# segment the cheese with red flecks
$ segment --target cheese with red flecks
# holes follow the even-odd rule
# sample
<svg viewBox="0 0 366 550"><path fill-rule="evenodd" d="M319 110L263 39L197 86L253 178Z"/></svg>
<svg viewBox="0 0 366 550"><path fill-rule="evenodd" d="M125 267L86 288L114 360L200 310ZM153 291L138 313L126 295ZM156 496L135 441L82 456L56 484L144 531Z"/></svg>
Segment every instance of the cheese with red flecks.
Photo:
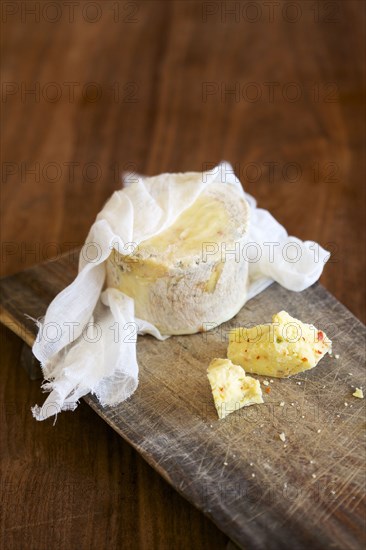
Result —
<svg viewBox="0 0 366 550"><path fill-rule="evenodd" d="M319 330L312 325L303 323L292 317L284 310L273 316L272 323L246 328L239 327L229 332L228 356L234 363L242 366L246 372L273 377L288 377L295 374L315 367L326 353L330 353L332 343L323 331Z"/></svg>

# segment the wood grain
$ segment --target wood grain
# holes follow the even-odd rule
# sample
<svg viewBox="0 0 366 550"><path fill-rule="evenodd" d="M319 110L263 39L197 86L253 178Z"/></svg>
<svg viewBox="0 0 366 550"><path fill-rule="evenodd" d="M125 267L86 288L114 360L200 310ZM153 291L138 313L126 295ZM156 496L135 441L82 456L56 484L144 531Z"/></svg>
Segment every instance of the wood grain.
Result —
<svg viewBox="0 0 366 550"><path fill-rule="evenodd" d="M161 342L150 336L138 337L139 386L132 398L118 406L103 408L93 396L86 396L85 401L180 493L215 522L217 526L241 547L277 549L334 548L359 548L365 539L364 462L365 447L362 436L366 403L351 396L355 386L365 387L365 344L366 328L318 283L302 293L292 293L275 284L247 304L236 317L209 333L175 337ZM322 328L333 341L335 357L326 356L315 370L287 379L270 380L270 395L265 394L265 405L236 411L223 421L218 421L206 375L206 369L212 358L226 356L228 329L237 326L248 326L270 320L272 313L285 309L294 316ZM66 256L62 260L46 263L1 281L2 299L0 320L11 327L14 321L28 333L36 334L35 325L24 313L38 319L44 313L49 302L75 275L77 264ZM287 435L285 444L278 438L281 431Z"/></svg>
<svg viewBox="0 0 366 550"><path fill-rule="evenodd" d="M236 166L246 188L294 234L304 239L313 239L331 248L335 255L321 281L363 321L365 258L360 248L365 192L362 183L364 132L363 55L365 3L356 1L335 2L319 7L318 16L308 1L296 2L302 14L293 24L286 20L297 14L283 12L286 3L280 2L271 22L261 1L262 16L251 24L242 6L240 18L224 14L216 1L212 3L215 14L208 15L209 2L153 1L128 3L137 10L132 16L123 2L104 2L100 20L91 24L79 5L70 24L65 6L59 23L48 22L45 14L37 24L30 14L19 27L21 13L7 17L1 46L4 59L3 82L10 84L3 102L4 162L2 231L4 244L2 270L5 275L45 260L82 243L99 209L115 188L119 188L121 171L153 174L168 171L200 170L206 164L226 159ZM239 97L228 93L238 83ZM25 91L39 85L38 96ZM51 101L58 91L59 101ZM112 11L118 4L119 14ZM339 36L347 37L340 44Z"/></svg>
<svg viewBox="0 0 366 550"><path fill-rule="evenodd" d="M295 1L301 15L293 23L283 13L287 3L280 0L271 20L262 1L255 2L263 12L257 21L253 10L245 13L246 2L239 2L240 16L225 14L218 2L149 0L128 2L118 1L94 2L102 11L99 21L91 22L94 12L84 13L86 2L79 2L72 17L65 2L59 2L62 17L53 23L54 8L38 17L26 12L32 2L4 2L1 21L2 87L1 273L7 276L79 246L104 201L120 184L121 171L155 174L167 170L200 170L206 164L225 158L235 165L246 188L296 236L316 240L334 253L320 281L361 320L366 321L363 247L365 210L364 161L365 69L365 3L355 0L323 2ZM5 399L19 404L20 416L9 414L3 431L5 453L12 453L5 470L10 480L19 479L19 490L6 495L9 511L21 506L22 516L8 514L6 526L16 532L14 547L50 548L93 547L89 532L100 548L107 539L110 548L140 546L159 549L175 540L175 548L223 547L225 538L162 482L150 468L141 476L123 475L124 488L136 504L118 509L113 499L123 500L123 492L94 491L88 494L95 510L106 510L105 515L57 522L58 539L54 539L53 509L49 500L45 503L41 531L32 502L40 502L41 489L32 498L24 498L34 484L68 506L57 480L57 470L72 474L78 483L90 466L78 439L93 449L93 423L98 422L86 407L74 414L73 421L61 420L75 458L75 469L70 469L67 451L57 454L57 436L54 431L34 424L28 416L28 406L39 398L38 382L31 384L18 367L20 343L6 331L1 374L6 378ZM125 470L124 454L131 451L102 422L96 435L105 447L93 456L93 468L109 487L120 487L120 472ZM293 81L303 92L297 102L286 96ZM220 93L239 83L240 98ZM76 494L69 518L84 504ZM290 162L300 166L301 177L293 179ZM87 83L96 83L102 97L93 101L93 87ZM276 91L271 101L266 83L272 83ZM70 538L70 527L79 524L74 540ZM39 95L25 93L39 83ZM62 92L59 101L51 100L56 88ZM215 92L204 100L205 85ZM262 93L256 102L249 93ZM150 490L158 487L155 501ZM111 452L114 466L109 467ZM68 95L74 85L74 97ZM43 465L37 474L38 461Z"/></svg>

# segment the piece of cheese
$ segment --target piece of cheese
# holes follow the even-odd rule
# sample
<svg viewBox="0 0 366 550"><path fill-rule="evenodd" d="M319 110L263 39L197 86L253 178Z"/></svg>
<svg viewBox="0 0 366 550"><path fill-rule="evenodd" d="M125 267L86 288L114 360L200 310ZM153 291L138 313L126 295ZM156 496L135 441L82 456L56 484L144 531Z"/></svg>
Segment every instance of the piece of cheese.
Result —
<svg viewBox="0 0 366 550"><path fill-rule="evenodd" d="M242 367L234 364L229 359L224 359L214 358L207 369L207 374L211 387L214 401L217 412L220 419L224 418L229 414L245 406L263 403L262 393L259 381L246 375Z"/></svg>
<svg viewBox="0 0 366 550"><path fill-rule="evenodd" d="M107 285L118 289L134 299L136 317L152 322L163 334L187 334L207 330L233 317L246 302L248 278L248 263L242 253L246 235L249 217L249 206L234 185L215 183L206 188L191 207L187 208L170 227L151 238L140 243L130 255L123 255L114 250L107 262Z"/></svg>
<svg viewBox="0 0 366 550"><path fill-rule="evenodd" d="M364 398L364 396L363 392L361 388L356 388L355 392L352 395L355 397L362 399Z"/></svg>
<svg viewBox="0 0 366 550"><path fill-rule="evenodd" d="M228 356L234 363L242 366L247 372L274 377L288 377L295 374L315 367L327 352L331 352L331 342L323 331L318 330L313 326L302 322L292 317L284 310L273 316L271 324L261 325L250 328L238 328L230 331L229 336Z"/></svg>

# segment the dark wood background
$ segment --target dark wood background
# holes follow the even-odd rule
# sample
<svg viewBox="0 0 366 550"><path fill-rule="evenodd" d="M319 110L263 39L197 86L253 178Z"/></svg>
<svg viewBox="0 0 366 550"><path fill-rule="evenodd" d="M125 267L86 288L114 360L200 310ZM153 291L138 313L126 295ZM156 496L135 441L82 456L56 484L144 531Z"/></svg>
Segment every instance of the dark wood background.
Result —
<svg viewBox="0 0 366 550"><path fill-rule="evenodd" d="M361 320L365 321L364 246L365 193L363 148L365 143L365 84L364 75L365 3L361 1L229 2L144 1L133 2L77 2L73 8L64 3L28 2L4 2L2 6L2 232L1 273L7 275L81 245L101 205L120 184L120 172L154 174L164 171L200 170L225 158L233 164L246 189L297 237L316 240L334 253L320 281ZM2 464L3 478L1 484L3 546L16 549L77 548L224 548L228 538L168 486L156 473L83 403L75 413L59 416L57 424L33 422L29 406L42 400L38 382L30 381L19 365L21 342L15 335L2 328L1 378Z"/></svg>

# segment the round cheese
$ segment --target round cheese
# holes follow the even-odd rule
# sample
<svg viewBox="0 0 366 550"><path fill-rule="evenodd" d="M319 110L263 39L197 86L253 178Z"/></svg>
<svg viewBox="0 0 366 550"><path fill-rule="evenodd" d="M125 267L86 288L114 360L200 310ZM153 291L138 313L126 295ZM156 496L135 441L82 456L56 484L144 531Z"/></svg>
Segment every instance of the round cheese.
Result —
<svg viewBox="0 0 366 550"><path fill-rule="evenodd" d="M135 317L152 322L164 335L188 334L208 330L233 317L245 303L247 294L248 265L242 253L249 221L249 206L238 190L230 184L216 183L206 188L192 206L183 211L171 226L153 237L142 242L128 255L113 250L107 262L107 286L117 288L135 300Z"/></svg>

